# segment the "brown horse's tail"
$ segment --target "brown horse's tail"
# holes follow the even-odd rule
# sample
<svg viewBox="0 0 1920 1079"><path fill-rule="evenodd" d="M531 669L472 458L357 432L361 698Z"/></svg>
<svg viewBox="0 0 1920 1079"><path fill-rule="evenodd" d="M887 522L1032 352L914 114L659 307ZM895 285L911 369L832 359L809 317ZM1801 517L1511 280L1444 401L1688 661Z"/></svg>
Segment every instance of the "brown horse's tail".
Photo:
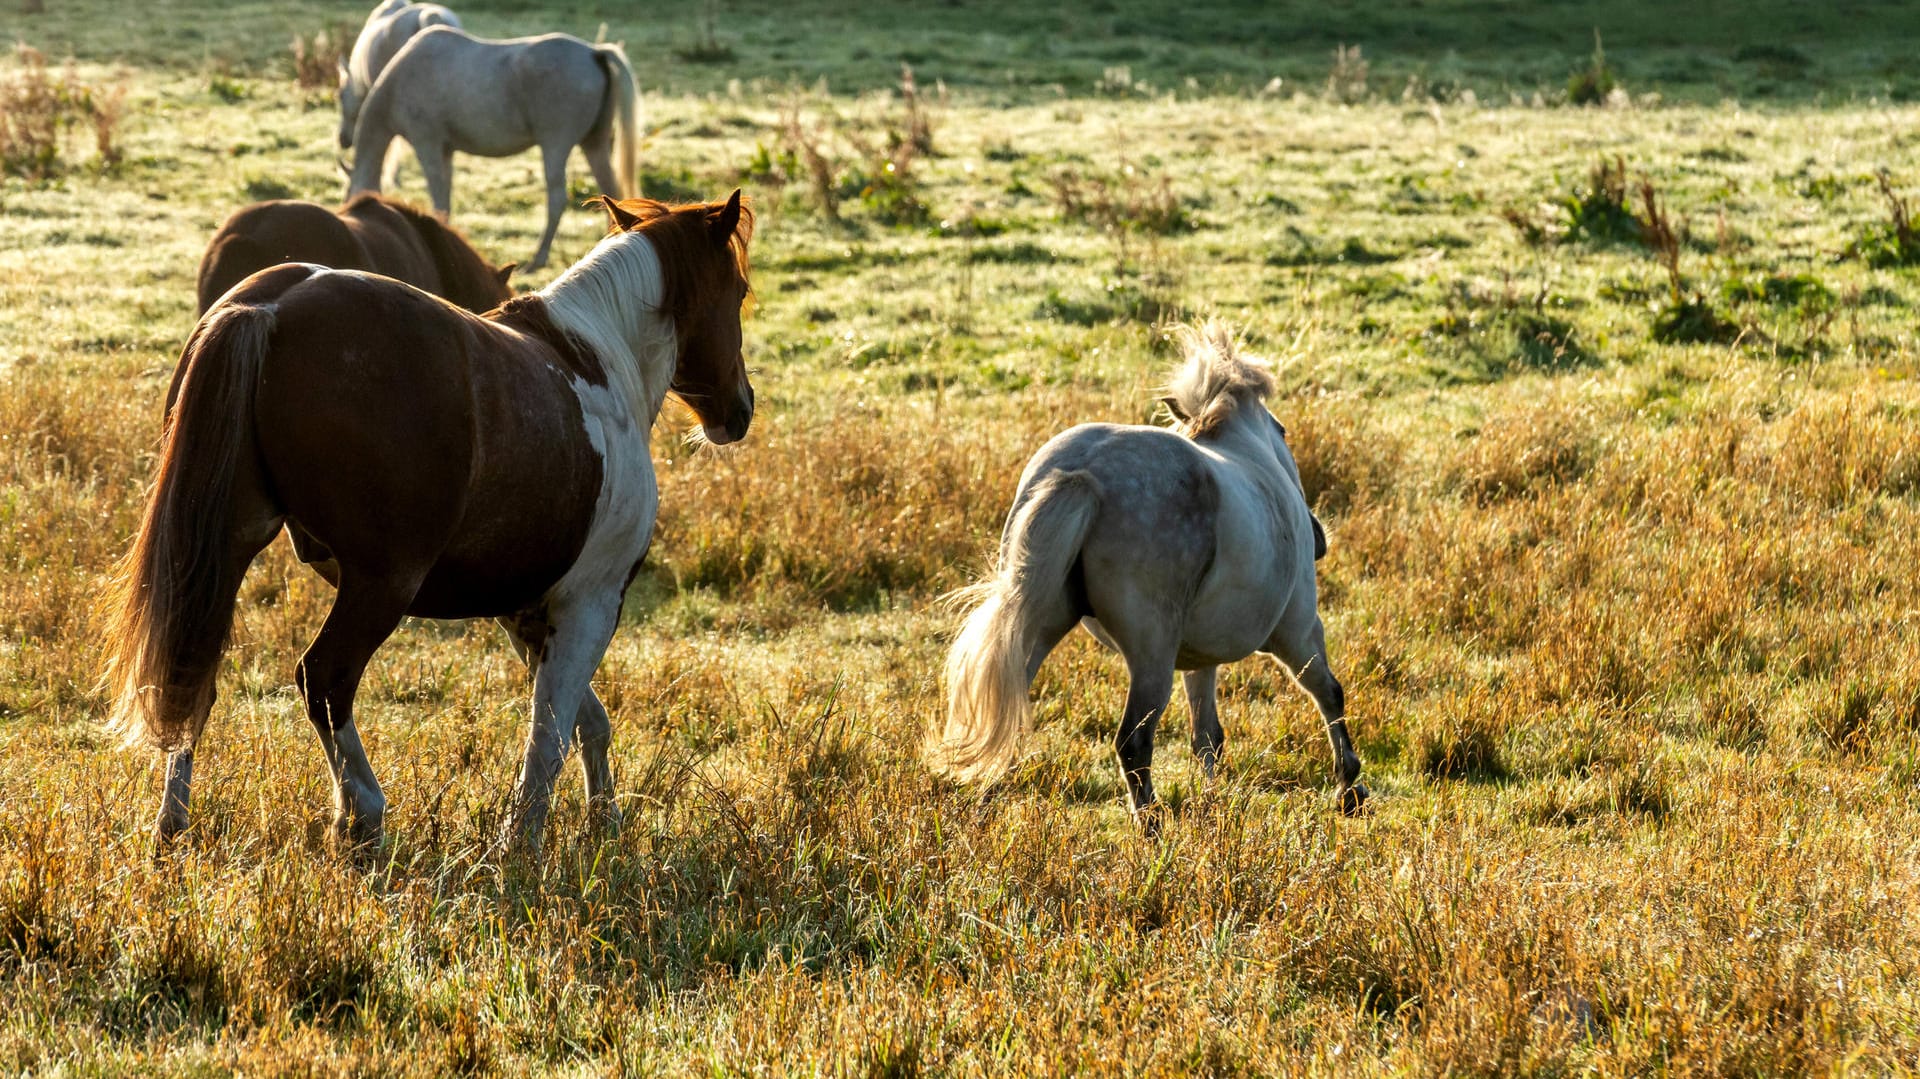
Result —
<svg viewBox="0 0 1920 1079"><path fill-rule="evenodd" d="M119 573L109 636L107 679L114 698L108 725L129 745L142 744L169 752L192 747L211 707L217 666L229 633L239 581L233 508L237 475L254 451L253 414L258 378L276 320L273 308L240 303L223 305L197 327L180 360L184 374L165 435L157 473L136 539Z"/></svg>
<svg viewBox="0 0 1920 1079"><path fill-rule="evenodd" d="M203 256L198 270L197 291L197 314L204 315L234 286L254 273L284 261L252 238L240 232L231 232L218 237Z"/></svg>

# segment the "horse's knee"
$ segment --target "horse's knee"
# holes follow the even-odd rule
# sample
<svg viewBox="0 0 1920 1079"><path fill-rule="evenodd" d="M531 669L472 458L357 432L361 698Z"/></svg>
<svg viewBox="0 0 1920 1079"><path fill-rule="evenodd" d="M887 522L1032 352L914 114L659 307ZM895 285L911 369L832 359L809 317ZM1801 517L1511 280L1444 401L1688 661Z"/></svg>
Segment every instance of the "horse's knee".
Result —
<svg viewBox="0 0 1920 1079"><path fill-rule="evenodd" d="M1344 717L1346 709L1346 697L1343 685L1329 671L1325 678L1327 685L1322 703L1327 710L1330 717L1336 719Z"/></svg>

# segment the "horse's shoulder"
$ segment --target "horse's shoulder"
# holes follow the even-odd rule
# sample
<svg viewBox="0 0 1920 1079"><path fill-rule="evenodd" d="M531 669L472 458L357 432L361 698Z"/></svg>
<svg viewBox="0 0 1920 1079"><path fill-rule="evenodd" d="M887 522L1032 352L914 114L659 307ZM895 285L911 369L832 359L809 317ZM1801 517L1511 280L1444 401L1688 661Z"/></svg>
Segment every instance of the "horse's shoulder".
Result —
<svg viewBox="0 0 1920 1079"><path fill-rule="evenodd" d="M510 299L484 317L487 321L540 341L550 349L564 372L596 387L605 387L608 383L606 371L599 356L591 346L556 322L544 298L535 294Z"/></svg>

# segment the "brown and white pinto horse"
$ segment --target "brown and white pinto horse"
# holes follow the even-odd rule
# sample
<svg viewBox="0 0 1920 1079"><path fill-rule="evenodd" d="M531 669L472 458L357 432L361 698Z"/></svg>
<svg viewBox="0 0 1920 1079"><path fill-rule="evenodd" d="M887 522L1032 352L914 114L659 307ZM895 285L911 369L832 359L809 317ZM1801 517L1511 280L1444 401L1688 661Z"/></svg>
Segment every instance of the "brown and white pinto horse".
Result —
<svg viewBox="0 0 1920 1079"><path fill-rule="evenodd" d="M658 499L648 433L669 391L693 408L709 441L728 444L745 436L754 410L740 345L752 219L736 191L727 202L672 207L645 200L605 200L611 234L550 286L479 318L393 279L302 264L279 265L243 281L200 322L184 349L154 486L123 573L109 666L116 697L110 722L128 738L170 753L156 833L161 846L185 828L193 749L209 713L237 593L249 564L285 525L299 555L339 589L330 612L295 673L335 784L335 836L360 847L379 842L386 805L353 721L354 694L370 657L405 616L499 618L534 673L531 727L506 838L537 851L554 781L577 728L591 809L613 825L608 715L588 683L613 635L625 592L651 539Z"/></svg>
<svg viewBox="0 0 1920 1079"><path fill-rule="evenodd" d="M335 269L364 270L395 278L476 313L486 312L513 295L507 282L514 266L493 267L454 229L422 209L373 193L358 195L337 211L299 200L272 200L249 205L231 215L212 238L198 268L198 313L203 315L236 284L257 271L285 262L308 262Z"/></svg>

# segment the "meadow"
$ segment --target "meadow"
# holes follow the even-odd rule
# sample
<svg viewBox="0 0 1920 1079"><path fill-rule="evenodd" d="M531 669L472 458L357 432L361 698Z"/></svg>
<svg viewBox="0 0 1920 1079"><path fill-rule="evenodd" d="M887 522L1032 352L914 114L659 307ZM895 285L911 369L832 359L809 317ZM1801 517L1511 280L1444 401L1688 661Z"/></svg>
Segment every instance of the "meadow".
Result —
<svg viewBox="0 0 1920 1079"><path fill-rule="evenodd" d="M646 192L707 199L743 185L760 211L747 351L760 409L743 445L697 449L672 406L655 434L662 522L596 686L612 713L621 834L591 830L571 767L543 859L502 867L491 855L525 732L526 674L496 626L410 621L374 659L358 718L391 804L387 842L370 872L328 849L328 779L291 679L332 593L278 541L254 567L201 753L187 848L156 865L149 848L160 763L103 734L98 602L136 524L203 243L230 210L261 197L338 198L332 93L295 83L290 41L365 16L359 5L44 3L0 14L0 38L40 49L52 78L116 108L108 156L85 121L63 131L58 161L0 176L0 1073L570 1073L919 1075L1900 1073L1920 1058L1920 279L1920 103L1900 49L1920 20L1902 4L1697 4L1685 24L1656 4L1223 4L1170 18L1148 3L887 5L705 3L656 23L578 2L453 4L480 35L560 30L624 41L644 90ZM1039 730L1015 771L985 794L933 778L918 757L955 615L938 600L986 567L1021 465L1050 434L1080 421L1155 422L1171 322L1211 314L1231 320L1281 374L1274 402L1329 538L1321 605L1373 803L1358 820L1334 813L1320 718L1277 668L1252 660L1222 672L1225 761L1209 784L1188 755L1184 701L1162 723L1156 779L1171 819L1151 841L1131 821L1110 746L1126 675L1083 634L1058 651L1035 685ZM453 221L494 261L525 259L541 227L537 157L457 161ZM569 214L541 286L605 228L586 208ZM399 193L425 199L410 162Z"/></svg>

